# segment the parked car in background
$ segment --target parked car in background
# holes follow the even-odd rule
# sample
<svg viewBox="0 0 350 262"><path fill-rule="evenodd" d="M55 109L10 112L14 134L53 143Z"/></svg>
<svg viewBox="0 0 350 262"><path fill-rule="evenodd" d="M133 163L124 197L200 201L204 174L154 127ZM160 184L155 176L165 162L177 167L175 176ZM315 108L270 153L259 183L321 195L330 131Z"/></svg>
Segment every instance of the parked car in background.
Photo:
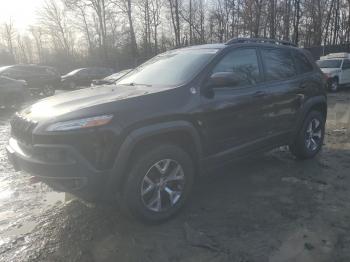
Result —
<svg viewBox="0 0 350 262"><path fill-rule="evenodd" d="M112 74L114 71L113 69L100 67L93 67L89 68L81 68L74 70L67 74L61 77L62 87L66 89L70 89L72 90L77 88L78 87L85 87L90 86L93 80L96 79L100 79Z"/></svg>
<svg viewBox="0 0 350 262"><path fill-rule="evenodd" d="M295 47L292 43L268 39L232 39L226 43L195 46L170 51L159 55L144 63L117 82L117 88L113 85L105 85L98 88L91 88L44 99L17 113L11 123L11 136L7 149L8 155L15 168L27 171L54 188L72 193L86 199L102 197L117 200L125 212L143 221L154 223L164 221L177 213L188 200L194 181L199 179L203 172L248 155L286 145L297 158L308 159L315 157L323 146L327 113L326 82L324 76L307 51Z"/></svg>
<svg viewBox="0 0 350 262"><path fill-rule="evenodd" d="M55 68L47 66L31 65L18 64L20 65L15 65L0 67L0 76L5 76L13 79L20 80L25 80L32 94L46 96L50 96L55 94L55 89L59 87L60 83L60 74Z"/></svg>
<svg viewBox="0 0 350 262"><path fill-rule="evenodd" d="M350 83L350 53L333 53L326 56L321 57L317 62L318 65L326 76L328 83L328 87L330 91L334 92L338 91L339 87L349 85Z"/></svg>
<svg viewBox="0 0 350 262"><path fill-rule="evenodd" d="M127 69L125 70L120 71L117 73L115 73L106 77L102 79L96 79L92 81L91 86L94 86L108 84L113 84L118 80L127 74L131 71L133 70L131 69Z"/></svg>
<svg viewBox="0 0 350 262"><path fill-rule="evenodd" d="M13 106L17 107L21 105L26 101L27 101L30 96L30 92L26 83L25 80L17 80L6 77L0 76L0 107L9 107Z"/></svg>

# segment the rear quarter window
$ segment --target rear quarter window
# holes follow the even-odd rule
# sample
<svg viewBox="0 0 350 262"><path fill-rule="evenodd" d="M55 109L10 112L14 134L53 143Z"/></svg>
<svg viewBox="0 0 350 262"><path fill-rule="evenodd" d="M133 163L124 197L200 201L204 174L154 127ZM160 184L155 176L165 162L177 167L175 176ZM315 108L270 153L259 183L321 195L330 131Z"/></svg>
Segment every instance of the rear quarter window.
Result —
<svg viewBox="0 0 350 262"><path fill-rule="evenodd" d="M261 49L261 53L264 66L265 73L265 77L266 81L285 80L294 76L297 74L296 69L293 58L290 51L291 50L267 48Z"/></svg>
<svg viewBox="0 0 350 262"><path fill-rule="evenodd" d="M299 74L302 74L307 73L313 71L313 66L309 60L306 56L306 55L301 52L297 51L294 51L294 57L296 68Z"/></svg>

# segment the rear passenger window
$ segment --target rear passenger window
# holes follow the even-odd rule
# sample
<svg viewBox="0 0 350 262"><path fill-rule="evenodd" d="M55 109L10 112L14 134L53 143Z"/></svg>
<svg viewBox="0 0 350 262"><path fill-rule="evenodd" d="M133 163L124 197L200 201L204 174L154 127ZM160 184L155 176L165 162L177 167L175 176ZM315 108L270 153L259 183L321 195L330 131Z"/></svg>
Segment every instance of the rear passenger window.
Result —
<svg viewBox="0 0 350 262"><path fill-rule="evenodd" d="M279 49L262 49L261 52L265 70L265 76L267 81L276 80L282 80L287 79L296 75L296 69L290 52L285 50Z"/></svg>
<svg viewBox="0 0 350 262"><path fill-rule="evenodd" d="M297 70L301 74L313 71L313 67L312 65L304 54L300 52L296 51L294 54L295 61Z"/></svg>

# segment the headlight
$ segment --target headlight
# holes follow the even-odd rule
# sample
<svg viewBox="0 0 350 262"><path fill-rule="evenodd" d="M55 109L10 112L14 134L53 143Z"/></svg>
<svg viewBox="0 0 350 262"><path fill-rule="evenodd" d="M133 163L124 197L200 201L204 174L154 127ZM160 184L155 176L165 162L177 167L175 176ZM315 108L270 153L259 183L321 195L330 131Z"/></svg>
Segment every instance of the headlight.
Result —
<svg viewBox="0 0 350 262"><path fill-rule="evenodd" d="M67 121L62 122L58 122L49 126L46 130L49 131L64 131L80 129L94 127L102 126L107 124L112 120L113 116L114 115L103 115L101 116L100 116L85 118Z"/></svg>

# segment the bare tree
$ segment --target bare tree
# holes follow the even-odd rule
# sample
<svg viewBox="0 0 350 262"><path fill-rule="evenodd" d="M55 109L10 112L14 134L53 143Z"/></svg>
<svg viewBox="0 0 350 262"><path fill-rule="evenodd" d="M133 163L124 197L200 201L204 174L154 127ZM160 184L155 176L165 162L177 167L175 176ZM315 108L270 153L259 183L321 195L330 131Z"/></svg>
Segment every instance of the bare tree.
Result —
<svg viewBox="0 0 350 262"><path fill-rule="evenodd" d="M16 34L13 22L11 19L8 23L4 23L2 27L2 38L4 39L7 50L12 57L15 57L14 50L14 42Z"/></svg>
<svg viewBox="0 0 350 262"><path fill-rule="evenodd" d="M181 40L181 36L180 17L180 0L168 0L170 9L172 23L175 37L175 46L178 47L182 45Z"/></svg>
<svg viewBox="0 0 350 262"><path fill-rule="evenodd" d="M133 9L132 0L117 0L113 2L115 6L119 7L123 13L123 14L127 16L128 23L129 27L130 43L132 59L134 64L136 63L138 55L138 50L134 26L133 15Z"/></svg>
<svg viewBox="0 0 350 262"><path fill-rule="evenodd" d="M51 37L54 47L59 49L63 49L68 56L72 52L73 48L73 40L69 38L69 30L66 21L66 15L64 9L54 0L46 0L43 6L39 13L39 18L42 25L46 33Z"/></svg>
<svg viewBox="0 0 350 262"><path fill-rule="evenodd" d="M89 7L87 2L83 0L64 0L64 3L68 10L73 11L76 18L77 18L79 27L84 34L86 39L89 51L89 53L91 53L94 47L93 38L90 27L91 27L91 25L89 21Z"/></svg>

